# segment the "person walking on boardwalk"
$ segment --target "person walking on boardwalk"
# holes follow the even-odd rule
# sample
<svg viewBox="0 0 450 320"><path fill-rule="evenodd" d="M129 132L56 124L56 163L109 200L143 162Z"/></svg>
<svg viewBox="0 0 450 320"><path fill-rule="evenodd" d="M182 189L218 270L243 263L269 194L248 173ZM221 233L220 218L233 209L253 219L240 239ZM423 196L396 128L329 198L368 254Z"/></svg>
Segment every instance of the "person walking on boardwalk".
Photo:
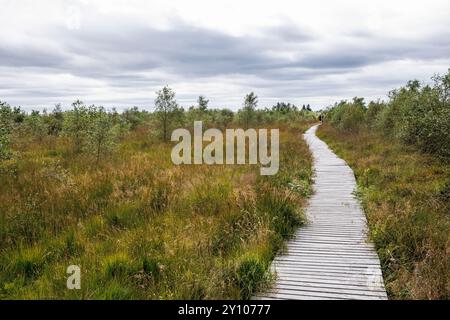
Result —
<svg viewBox="0 0 450 320"><path fill-rule="evenodd" d="M323 114L321 113L318 118L319 118L319 120L322 124L323 122Z"/></svg>

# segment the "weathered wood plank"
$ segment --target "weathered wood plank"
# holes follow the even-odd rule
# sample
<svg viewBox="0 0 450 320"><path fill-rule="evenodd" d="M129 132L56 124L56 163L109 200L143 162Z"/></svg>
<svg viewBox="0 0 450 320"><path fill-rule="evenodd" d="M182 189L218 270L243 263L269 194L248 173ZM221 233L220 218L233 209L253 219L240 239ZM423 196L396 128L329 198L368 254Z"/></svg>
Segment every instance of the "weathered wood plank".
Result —
<svg viewBox="0 0 450 320"><path fill-rule="evenodd" d="M347 299L356 300L381 300L386 298L384 297L377 297L364 295L341 293L324 292L320 292L305 290L298 290L294 291L284 290L276 290L272 289L272 291L269 291L270 295L278 298L291 299L308 299L304 297L310 297L310 299L315 300L321 299L330 300L334 299L337 300L343 300Z"/></svg>
<svg viewBox="0 0 450 320"><path fill-rule="evenodd" d="M338 278L331 276L322 276L303 274L305 275L297 274L293 275L287 274L278 275L278 281L288 281L292 283L298 282L302 283L303 282L313 283L336 284L340 284L355 287L365 287L371 290L373 289L368 285L368 280L364 277L354 277L350 279L344 277ZM373 290L381 290L376 288Z"/></svg>
<svg viewBox="0 0 450 320"><path fill-rule="evenodd" d="M301 283L303 284L295 283L291 283L287 284L281 281L278 281L274 288L276 290L282 290L284 289L290 291L307 291L325 293L334 293L338 294L342 293L346 294L375 297L384 297L384 291L379 291L369 290L366 288L360 288L356 289L343 286L332 287L323 285L323 284L318 285L314 285L310 283Z"/></svg>
<svg viewBox="0 0 450 320"><path fill-rule="evenodd" d="M341 281L348 281L351 283L357 283L362 282L367 283L370 279L368 275L362 274L355 274L341 273L331 272L327 271L318 273L314 270L301 271L297 270L292 271L290 270L286 270L282 273L278 271L277 276L280 279L284 277L294 277L298 279L305 278L303 277L309 278L311 277L321 279L330 279L330 278Z"/></svg>

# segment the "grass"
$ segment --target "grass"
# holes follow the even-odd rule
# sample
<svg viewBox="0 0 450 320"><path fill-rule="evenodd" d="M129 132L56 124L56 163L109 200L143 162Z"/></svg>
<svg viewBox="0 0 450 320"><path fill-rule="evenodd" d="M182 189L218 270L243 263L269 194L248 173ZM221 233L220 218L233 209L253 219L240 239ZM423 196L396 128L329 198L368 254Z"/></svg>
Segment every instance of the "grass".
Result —
<svg viewBox="0 0 450 320"><path fill-rule="evenodd" d="M0 169L0 299L245 299L271 282L268 266L285 239L303 222L302 207L310 192L311 176L311 158L300 133L309 125L305 123L292 127L285 126L281 129L280 154L280 172L274 176L260 176L258 167L249 165L223 166L194 165L174 166L170 159L171 146L149 140L150 133L143 127L133 131L123 138L116 151L97 164L94 159L71 153L70 144L61 137L48 137L49 141L35 143L28 141L14 145L15 159L2 162ZM68 265L80 265L81 274L81 290L67 290L66 285Z"/></svg>
<svg viewBox="0 0 450 320"><path fill-rule="evenodd" d="M390 298L399 299L449 299L449 276L450 272L449 255L450 169L448 162L419 152L415 149L393 140L387 139L375 133L362 130L358 133L351 133L339 130L325 123L318 131L318 135L341 157L347 161L354 171L358 182L358 192L367 214L371 237L374 242L381 261L386 287Z"/></svg>

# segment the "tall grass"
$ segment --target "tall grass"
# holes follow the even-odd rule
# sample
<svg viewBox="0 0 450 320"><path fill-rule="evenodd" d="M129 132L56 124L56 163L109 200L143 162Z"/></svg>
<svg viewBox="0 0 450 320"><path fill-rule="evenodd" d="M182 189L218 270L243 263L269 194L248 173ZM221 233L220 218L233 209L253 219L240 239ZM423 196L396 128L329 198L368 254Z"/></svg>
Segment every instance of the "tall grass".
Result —
<svg viewBox="0 0 450 320"><path fill-rule="evenodd" d="M73 147L65 136L48 136L39 141L17 139L12 147L18 155L2 162L0 173L0 298L23 299L37 298L88 299L189 299L248 298L272 279L267 269L274 254L293 230L303 222L302 206L310 191L311 173L311 158L300 133L308 126L302 123L296 128L285 126L281 129L280 172L273 177L260 177L258 167L248 165L232 166L174 166L170 159L171 145L153 141L146 125L137 124L135 128L117 142L117 147L102 158L73 153ZM82 267L81 290L67 290L66 285L66 267L74 264Z"/></svg>
<svg viewBox="0 0 450 320"><path fill-rule="evenodd" d="M390 297L397 299L448 299L450 267L449 259L450 201L450 166L444 159L421 153L413 147L374 131L361 129L356 133L334 127L326 123L320 127L318 134L354 169L358 183L358 193L361 198L367 215L370 228L370 235L374 242L381 260L386 287Z"/></svg>

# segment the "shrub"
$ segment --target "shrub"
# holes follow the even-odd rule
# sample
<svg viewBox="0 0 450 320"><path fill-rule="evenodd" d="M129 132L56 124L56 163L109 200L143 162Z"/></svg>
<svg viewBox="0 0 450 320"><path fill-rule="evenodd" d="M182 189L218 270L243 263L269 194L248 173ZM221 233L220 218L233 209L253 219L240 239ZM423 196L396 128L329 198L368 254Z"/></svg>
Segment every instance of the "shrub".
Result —
<svg viewBox="0 0 450 320"><path fill-rule="evenodd" d="M27 134L33 139L33 138L39 142L40 142L47 136L48 132L48 127L42 115L41 116L39 111L37 111L33 110L30 115L25 118L24 123L24 129Z"/></svg>
<svg viewBox="0 0 450 320"><path fill-rule="evenodd" d="M10 144L10 137L13 127L13 117L11 107L5 103L0 101L0 160L4 159L8 159L11 155Z"/></svg>
<svg viewBox="0 0 450 320"><path fill-rule="evenodd" d="M363 98L354 97L352 102L342 101L334 106L334 108L329 111L328 117L332 124L343 130L350 131L358 131L364 126L365 122L365 114L366 110Z"/></svg>
<svg viewBox="0 0 450 320"><path fill-rule="evenodd" d="M67 112L66 116L63 123L63 131L64 135L70 138L72 142L75 154L81 152L86 142L87 132L89 121L88 112L87 108L79 99L72 104L73 110Z"/></svg>
<svg viewBox="0 0 450 320"><path fill-rule="evenodd" d="M415 145L423 151L445 157L450 157L450 94L449 90L450 84L450 70L447 75L433 77L434 84L431 86L427 85L423 86L416 80L408 82L406 86L390 92L390 100L386 107L380 115L378 123L378 127L387 135L400 139L406 143Z"/></svg>
<svg viewBox="0 0 450 320"><path fill-rule="evenodd" d="M448 73L444 76L437 75L433 77L433 85L422 85L416 80L409 81L406 86L393 90L389 94L389 99L388 103L380 102L370 102L367 111L362 98L354 98L352 102L342 101L334 105L327 113L327 118L333 126L346 131L358 131L364 127L372 130L377 129L385 135L401 140L405 143L414 145L425 152L448 158L450 153L450 68Z"/></svg>
<svg viewBox="0 0 450 320"><path fill-rule="evenodd" d="M113 125L113 121L109 114L105 111L103 107L93 108L91 111L91 120L87 129L87 137L88 137L86 145L87 149L94 155L97 163L98 163L102 156L108 152L114 147L118 132Z"/></svg>
<svg viewBox="0 0 450 320"><path fill-rule="evenodd" d="M383 110L384 110L386 106L384 102L376 101L378 102L371 101L368 105L367 111L366 114L366 121L368 128L372 128L376 127L378 117Z"/></svg>

